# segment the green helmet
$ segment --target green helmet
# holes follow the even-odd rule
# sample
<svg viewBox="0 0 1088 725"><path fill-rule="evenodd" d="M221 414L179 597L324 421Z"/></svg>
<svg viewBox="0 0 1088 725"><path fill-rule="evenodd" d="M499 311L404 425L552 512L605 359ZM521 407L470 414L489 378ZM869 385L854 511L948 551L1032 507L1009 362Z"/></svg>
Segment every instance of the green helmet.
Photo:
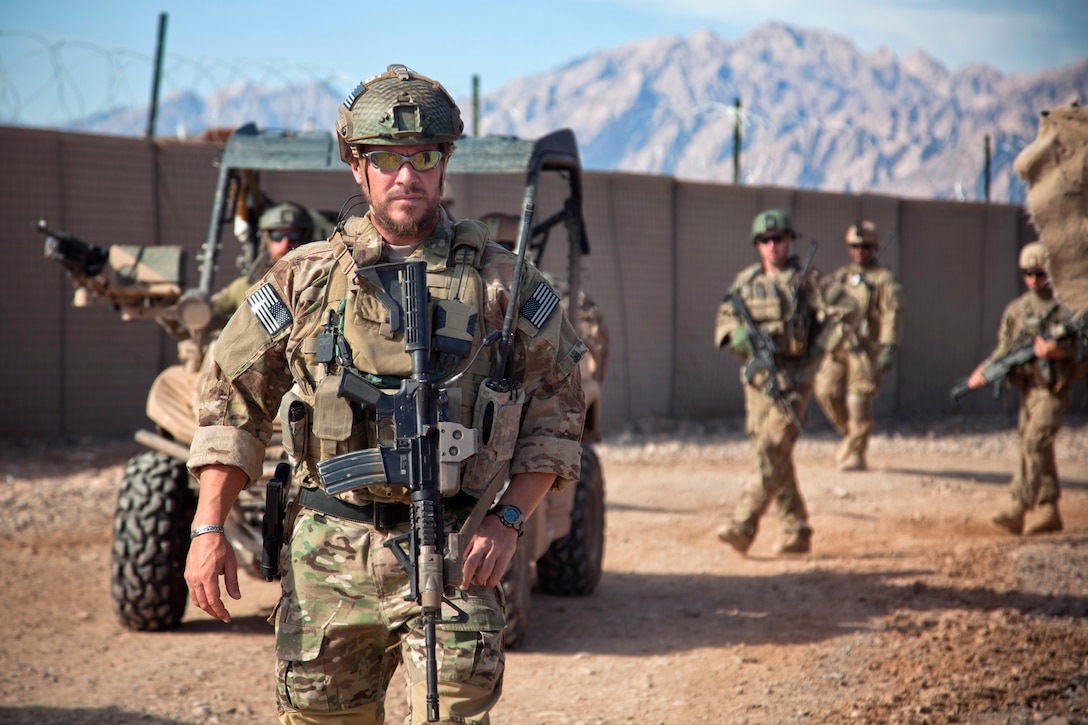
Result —
<svg viewBox="0 0 1088 725"><path fill-rule="evenodd" d="M438 82L417 73L400 64L390 64L385 73L373 77L359 84L339 108L336 125L340 157L347 164L353 156L353 147L358 144L387 145L396 146L451 143L461 137L464 127L457 104Z"/></svg>
<svg viewBox="0 0 1088 725"><path fill-rule="evenodd" d="M752 228L752 237L753 241L763 234L769 231L783 230L796 236L791 215L787 212L781 209L767 209L757 214L753 221Z"/></svg>
<svg viewBox="0 0 1088 725"><path fill-rule="evenodd" d="M284 202L268 208L260 217L258 223L258 229L263 232L272 229L296 228L309 231L313 225L309 212L301 206L292 202Z"/></svg>

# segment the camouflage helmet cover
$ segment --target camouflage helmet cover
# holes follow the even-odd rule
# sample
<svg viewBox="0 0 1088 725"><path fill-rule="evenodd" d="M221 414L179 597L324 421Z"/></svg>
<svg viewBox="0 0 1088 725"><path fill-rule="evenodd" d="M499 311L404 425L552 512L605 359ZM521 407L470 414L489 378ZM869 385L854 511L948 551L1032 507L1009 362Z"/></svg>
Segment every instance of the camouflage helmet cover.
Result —
<svg viewBox="0 0 1088 725"><path fill-rule="evenodd" d="M292 202L284 202L268 208L260 217L258 223L258 228L261 232L273 229L286 229L291 228L309 230L313 226L311 217L305 208Z"/></svg>
<svg viewBox="0 0 1088 725"><path fill-rule="evenodd" d="M1019 257L1019 268L1022 270L1048 270L1049 266L1049 254L1045 245L1040 242L1033 242L1024 246L1021 251Z"/></svg>
<svg viewBox="0 0 1088 725"><path fill-rule="evenodd" d="M360 83L339 107L336 125L340 157L347 164L353 156L355 144L365 144L399 146L454 142L461 137L464 126L457 104L440 83L415 72L400 64L390 64L385 72Z"/></svg>
<svg viewBox="0 0 1088 725"><path fill-rule="evenodd" d="M849 227L846 233L845 238L846 243L851 246L866 245L871 245L878 248L880 244L876 226L873 222L866 220L860 220Z"/></svg>
<svg viewBox="0 0 1088 725"><path fill-rule="evenodd" d="M752 228L752 237L753 241L763 234L769 231L782 230L787 232L796 236L796 232L791 215L787 212L781 209L767 209L757 214L753 221Z"/></svg>

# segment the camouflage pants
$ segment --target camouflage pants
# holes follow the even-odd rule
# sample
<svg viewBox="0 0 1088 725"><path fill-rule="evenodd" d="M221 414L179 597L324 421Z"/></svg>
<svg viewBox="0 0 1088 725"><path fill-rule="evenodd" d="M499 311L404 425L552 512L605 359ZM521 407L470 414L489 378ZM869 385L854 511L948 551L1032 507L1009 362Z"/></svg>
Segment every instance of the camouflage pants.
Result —
<svg viewBox="0 0 1088 725"><path fill-rule="evenodd" d="M876 354L866 349L855 352L847 350L825 358L820 367L815 380L815 396L821 408L838 433L844 437L842 445L838 453L838 463L853 457L864 459L875 423L872 412L872 401L878 394L882 376L876 370Z"/></svg>
<svg viewBox="0 0 1088 725"><path fill-rule="evenodd" d="M745 385L746 428L754 446L756 457L756 475L745 487L733 513L733 521L754 537L758 530L759 520L773 502L782 531L787 535L808 529L806 507L799 490L793 460L793 449L801 431L771 397L752 385ZM792 405L799 419L803 422L812 390L807 386L801 386L792 396Z"/></svg>
<svg viewBox="0 0 1088 725"><path fill-rule="evenodd" d="M384 698L397 665L403 664L412 723L426 722L425 637L416 603L405 600L410 580L385 542L409 529L406 525L385 533L366 525L303 509L295 521L282 581L282 596L276 615L277 703L282 723L382 724L385 719ZM437 635L438 689L442 722L487 725L488 711L499 699L504 668L502 632L505 623L499 590L476 587L454 596L454 602L468 617L464 623L439 623ZM444 603L442 620L452 620L456 612Z"/></svg>
<svg viewBox="0 0 1088 725"><path fill-rule="evenodd" d="M1057 434L1063 422L1065 413L1072 399L1072 390L1068 386L1058 393L1053 393L1043 387L1023 384L1020 388L1020 396L1018 428L1020 439L1020 465L1014 473L1010 488L1012 498L1026 509L1030 509L1038 505L1058 502L1060 491L1054 445Z"/></svg>

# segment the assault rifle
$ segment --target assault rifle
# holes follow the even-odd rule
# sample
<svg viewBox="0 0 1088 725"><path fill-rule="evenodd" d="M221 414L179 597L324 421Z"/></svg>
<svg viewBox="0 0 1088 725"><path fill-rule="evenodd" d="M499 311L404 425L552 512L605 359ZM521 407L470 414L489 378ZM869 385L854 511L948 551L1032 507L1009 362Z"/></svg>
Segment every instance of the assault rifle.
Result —
<svg viewBox="0 0 1088 725"><path fill-rule="evenodd" d="M290 464L282 462L276 465L274 476L266 483L266 500L263 518L263 542L260 569L266 581L271 582L280 572L280 555L284 537L284 518L286 510L290 476Z"/></svg>
<svg viewBox="0 0 1088 725"><path fill-rule="evenodd" d="M1036 359L1034 348L1034 335L1026 344L1019 345L1005 355L987 364L981 371L982 376L988 384L992 384L995 398L1000 397L1002 383L1013 369ZM1085 339L1086 326L1088 326L1088 312L1084 312L1069 323L1058 325L1048 333L1040 335L1046 339L1063 339L1075 334L1076 347L1074 361L1079 362L1082 358ZM957 379L950 390L950 397L956 403L973 390L968 384L969 375Z"/></svg>
<svg viewBox="0 0 1088 725"><path fill-rule="evenodd" d="M40 218L32 227L46 236L44 247L44 256L49 260L58 262L72 273L77 279L93 277L101 273L108 260L108 249L85 242L66 232L49 229L47 219Z"/></svg>
<svg viewBox="0 0 1088 725"><path fill-rule="evenodd" d="M769 334L755 323L742 298L735 290L728 295L729 302L743 323L753 350L752 358L745 366L743 374L746 382L750 384L761 371L766 373L766 381L763 386L764 392L772 398L799 429L803 426L786 394L779 385L777 367L774 362L774 355L778 350ZM788 327L796 316L798 300L817 247L817 243L814 239L810 245L805 264L798 277L798 281L790 300L790 315L785 323Z"/></svg>
<svg viewBox="0 0 1088 725"><path fill-rule="evenodd" d="M777 368L774 362L774 355L777 349L769 334L755 324L745 304L738 293L730 293L729 302L744 324L753 352L751 360L745 365L743 373L746 382L751 384L757 374L763 371L766 375L766 381L763 386L763 391L773 399L790 418L797 427L801 429L801 423L787 396L779 385Z"/></svg>
<svg viewBox="0 0 1088 725"><path fill-rule="evenodd" d="M73 306L81 307L96 304L109 304L119 310L123 319L161 319L169 315L173 306L179 302L184 288L185 251L178 245L113 245L103 247L85 242L66 232L51 229L43 217L31 226L45 236L44 255L46 259L59 263L69 272L76 290Z"/></svg>
<svg viewBox="0 0 1088 725"><path fill-rule="evenodd" d="M443 526L442 481L455 473L460 461L475 452L475 431L445 420L443 411L449 404L448 395L432 383L429 370L430 340L425 262L415 261L399 265L402 293L405 348L411 359L411 378L402 381L399 391L390 395L344 365L341 371L340 396L374 411L379 447L344 454L318 462L318 470L330 495L374 484L405 485L411 501L412 523L411 531L386 543L410 577L409 599L420 604L426 644L427 722L439 721L436 626L441 620L443 600L459 612L456 621L463 622L468 617L446 598L446 591L461 584L461 536L446 533Z"/></svg>

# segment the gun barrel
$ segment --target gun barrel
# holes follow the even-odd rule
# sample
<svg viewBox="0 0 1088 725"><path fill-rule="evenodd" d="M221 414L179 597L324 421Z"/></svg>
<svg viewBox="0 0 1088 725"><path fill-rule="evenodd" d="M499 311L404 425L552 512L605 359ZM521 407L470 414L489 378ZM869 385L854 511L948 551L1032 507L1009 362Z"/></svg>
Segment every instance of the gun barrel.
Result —
<svg viewBox="0 0 1088 725"><path fill-rule="evenodd" d="M108 260L108 253L106 249L83 241L66 232L50 229L45 219L41 218L32 227L46 236L44 247L44 258L60 263L75 274L93 278L103 270Z"/></svg>

